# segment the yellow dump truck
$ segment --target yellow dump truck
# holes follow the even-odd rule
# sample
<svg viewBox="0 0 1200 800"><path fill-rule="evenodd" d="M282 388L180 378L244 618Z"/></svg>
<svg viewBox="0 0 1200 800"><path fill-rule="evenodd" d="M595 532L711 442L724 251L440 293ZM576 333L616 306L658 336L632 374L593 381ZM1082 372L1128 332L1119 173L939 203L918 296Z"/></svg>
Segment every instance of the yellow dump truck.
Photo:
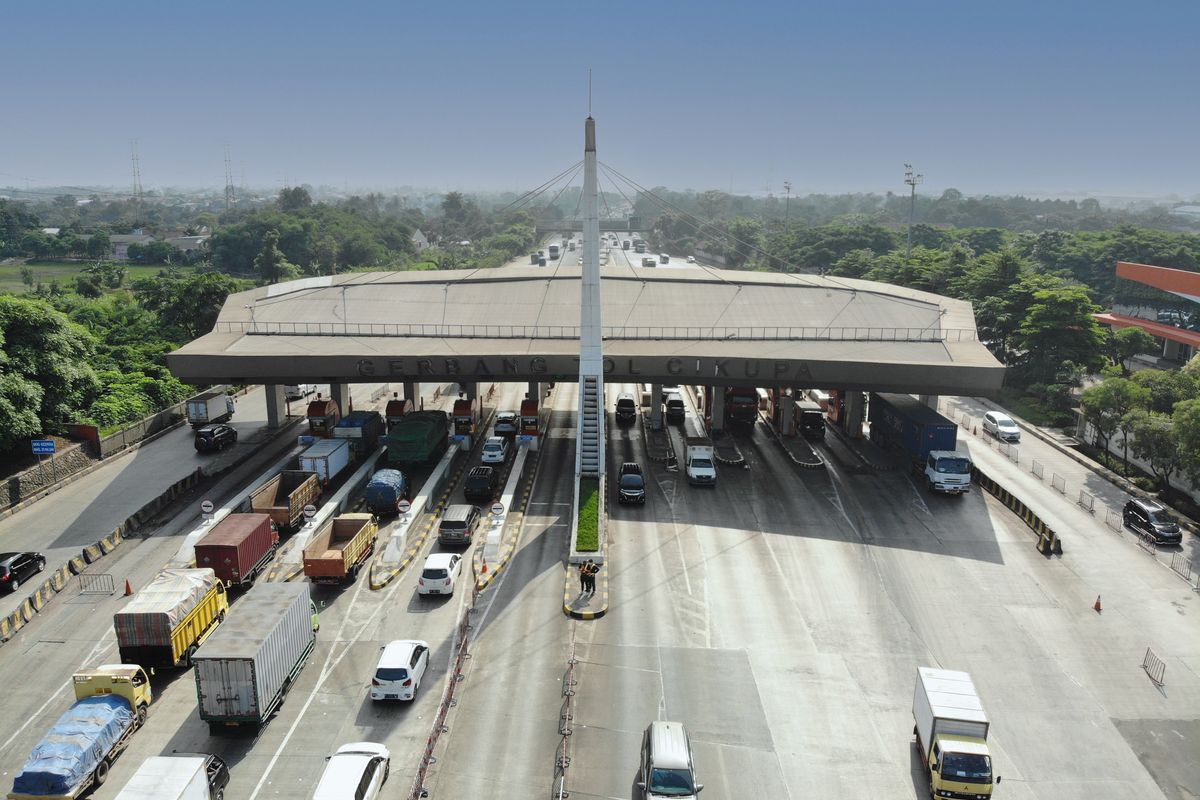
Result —
<svg viewBox="0 0 1200 800"><path fill-rule="evenodd" d="M315 534L303 550L304 573L312 582L335 584L353 580L373 551L378 531L378 525L374 516L368 513L352 513L333 518Z"/></svg>
<svg viewBox="0 0 1200 800"><path fill-rule="evenodd" d="M225 617L229 609L225 586L211 568L194 569L167 569L158 574L153 581L135 595L126 607L114 615L114 625L122 662L139 664L145 667L177 667L189 665L191 655Z"/></svg>
<svg viewBox="0 0 1200 800"><path fill-rule="evenodd" d="M131 736L145 722L152 699L152 691L146 671L136 664L112 664L79 671L73 677L76 701L60 718L35 748L14 780L13 789L7 796L11 800L67 800L79 797L91 787L101 785L107 780L110 764L126 747Z"/></svg>

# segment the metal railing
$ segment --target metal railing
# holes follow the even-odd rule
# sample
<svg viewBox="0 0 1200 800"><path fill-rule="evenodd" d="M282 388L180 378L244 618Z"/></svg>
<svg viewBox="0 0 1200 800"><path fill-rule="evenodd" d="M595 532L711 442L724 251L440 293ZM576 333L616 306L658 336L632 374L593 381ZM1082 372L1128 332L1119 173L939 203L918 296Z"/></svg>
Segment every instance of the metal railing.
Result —
<svg viewBox="0 0 1200 800"><path fill-rule="evenodd" d="M603 326L602 335L607 340L802 341L962 342L978 341L975 329L914 327L748 326ZM420 338L552 339L579 339L581 330L579 326L322 322L268 321L217 321L214 331L226 333L244 333L250 335L351 336Z"/></svg>
<svg viewBox="0 0 1200 800"><path fill-rule="evenodd" d="M1164 685L1165 681L1165 662L1151 648L1147 648L1143 661L1142 666L1151 681L1160 687Z"/></svg>
<svg viewBox="0 0 1200 800"><path fill-rule="evenodd" d="M551 790L553 800L565 800L569 795L567 788L567 771L570 765L570 738L573 732L573 724L575 709L575 687L577 683L575 676L575 667L578 662L575 653L574 627L572 627L571 651L563 678L561 691L563 699L559 717L559 742L556 748L554 771Z"/></svg>

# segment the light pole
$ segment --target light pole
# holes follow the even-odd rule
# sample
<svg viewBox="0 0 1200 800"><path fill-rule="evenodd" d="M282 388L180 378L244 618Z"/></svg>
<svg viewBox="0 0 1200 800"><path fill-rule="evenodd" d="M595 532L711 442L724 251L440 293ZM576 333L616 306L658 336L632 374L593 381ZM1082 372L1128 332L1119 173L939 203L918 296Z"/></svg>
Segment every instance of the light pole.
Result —
<svg viewBox="0 0 1200 800"><path fill-rule="evenodd" d="M917 185L923 182L923 175L919 174L915 174L911 164L905 162L905 173L904 182L910 186L910 217L908 226L906 248L906 259L910 257L911 251L911 235L913 222L915 203L915 189Z"/></svg>
<svg viewBox="0 0 1200 800"><path fill-rule="evenodd" d="M790 219L790 193L792 186L790 181L784 181L783 185L785 189L785 225Z"/></svg>

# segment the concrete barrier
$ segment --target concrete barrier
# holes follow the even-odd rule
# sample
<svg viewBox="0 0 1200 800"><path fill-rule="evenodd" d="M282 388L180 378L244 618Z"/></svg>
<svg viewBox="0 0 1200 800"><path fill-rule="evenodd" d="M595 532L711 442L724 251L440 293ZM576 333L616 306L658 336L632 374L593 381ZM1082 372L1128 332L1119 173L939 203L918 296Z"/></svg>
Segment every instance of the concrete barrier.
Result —
<svg viewBox="0 0 1200 800"><path fill-rule="evenodd" d="M972 479L980 486L994 496L1024 521L1029 528L1039 537L1037 545L1039 552L1062 555L1062 544L1061 539L1048 524L1020 499L987 475L976 465L971 465Z"/></svg>
<svg viewBox="0 0 1200 800"><path fill-rule="evenodd" d="M83 548L82 557L87 564L92 564L99 560L104 554L99 546L100 545L88 545Z"/></svg>
<svg viewBox="0 0 1200 800"><path fill-rule="evenodd" d="M55 570L50 579L56 592L62 591L71 578L72 573L68 565L64 565Z"/></svg>
<svg viewBox="0 0 1200 800"><path fill-rule="evenodd" d="M78 575L83 572L86 567L88 562L81 555L72 557L66 566L72 575Z"/></svg>

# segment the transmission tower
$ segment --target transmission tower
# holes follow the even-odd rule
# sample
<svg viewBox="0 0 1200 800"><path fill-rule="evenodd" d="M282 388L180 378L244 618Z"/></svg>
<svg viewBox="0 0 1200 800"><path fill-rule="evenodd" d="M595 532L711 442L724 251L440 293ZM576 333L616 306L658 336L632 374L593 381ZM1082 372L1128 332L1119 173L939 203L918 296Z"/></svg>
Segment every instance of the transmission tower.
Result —
<svg viewBox="0 0 1200 800"><path fill-rule="evenodd" d="M140 227L143 198L143 193L140 170L139 158L137 148L137 140L131 141L132 157L133 183L134 215L134 220L135 226Z"/></svg>
<svg viewBox="0 0 1200 800"><path fill-rule="evenodd" d="M225 187L224 191L225 199L225 209L229 211L236 203L236 192L233 180L230 156L228 146L226 145L224 162L225 170Z"/></svg>
<svg viewBox="0 0 1200 800"><path fill-rule="evenodd" d="M916 174L911 164L905 163L905 170L904 183L910 187L910 210L906 246L906 259L910 257L911 253L911 236L914 216L915 202L915 191L917 186L923 182L924 176L921 174Z"/></svg>

